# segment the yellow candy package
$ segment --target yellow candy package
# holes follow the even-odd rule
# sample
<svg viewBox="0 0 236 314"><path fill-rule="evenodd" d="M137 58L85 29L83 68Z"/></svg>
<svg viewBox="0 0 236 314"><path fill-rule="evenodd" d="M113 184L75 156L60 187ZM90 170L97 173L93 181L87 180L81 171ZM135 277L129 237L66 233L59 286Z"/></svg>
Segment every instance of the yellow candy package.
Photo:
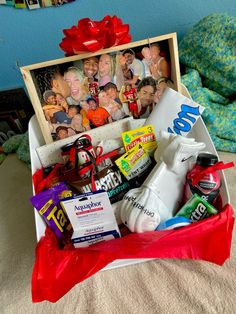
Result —
<svg viewBox="0 0 236 314"><path fill-rule="evenodd" d="M128 180L135 179L133 178L140 177L145 172L146 172L149 167L151 166L152 162L152 161L149 155L145 150L142 144L139 144L129 150L123 155L115 161L119 169L127 179Z"/></svg>
<svg viewBox="0 0 236 314"><path fill-rule="evenodd" d="M148 125L128 131L122 133L122 138L126 152L132 148L136 145L141 143L143 147L148 154L153 155L155 150L157 147L157 143L153 125Z"/></svg>

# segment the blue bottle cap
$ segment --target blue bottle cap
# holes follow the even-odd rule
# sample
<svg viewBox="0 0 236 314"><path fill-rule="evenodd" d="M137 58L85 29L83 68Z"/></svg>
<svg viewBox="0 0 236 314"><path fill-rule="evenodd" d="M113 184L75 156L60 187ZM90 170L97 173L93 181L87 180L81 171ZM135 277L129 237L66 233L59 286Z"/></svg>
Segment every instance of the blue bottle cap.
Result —
<svg viewBox="0 0 236 314"><path fill-rule="evenodd" d="M165 221L160 223L156 229L156 231L165 230L177 229L184 226L191 224L191 220L187 218L180 216L176 217L174 217L169 219Z"/></svg>

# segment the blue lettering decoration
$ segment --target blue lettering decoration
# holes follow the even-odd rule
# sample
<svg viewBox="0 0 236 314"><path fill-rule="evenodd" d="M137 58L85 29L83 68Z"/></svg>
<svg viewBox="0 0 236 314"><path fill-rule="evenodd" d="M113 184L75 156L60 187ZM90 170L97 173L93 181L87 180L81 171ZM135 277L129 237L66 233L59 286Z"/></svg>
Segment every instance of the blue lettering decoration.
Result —
<svg viewBox="0 0 236 314"><path fill-rule="evenodd" d="M178 114L178 118L174 119L173 122L173 131L169 126L167 130L170 133L175 133L179 135L183 135L180 133L183 132L185 133L190 131L192 127L196 120L196 118L192 116L200 116L199 107L194 107L184 104L181 105L181 110Z"/></svg>

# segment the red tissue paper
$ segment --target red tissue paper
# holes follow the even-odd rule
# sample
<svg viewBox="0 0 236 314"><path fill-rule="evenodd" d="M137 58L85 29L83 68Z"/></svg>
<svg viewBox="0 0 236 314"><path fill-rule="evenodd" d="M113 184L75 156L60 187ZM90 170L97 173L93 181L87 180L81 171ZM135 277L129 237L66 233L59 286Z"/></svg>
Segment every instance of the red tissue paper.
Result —
<svg viewBox="0 0 236 314"><path fill-rule="evenodd" d="M46 230L45 236L41 238L36 248L36 257L32 277L32 302L40 302L46 300L52 302L56 302L62 297L76 284L88 278L116 259L151 258L174 258L183 259L204 260L221 265L229 258L231 245L233 227L234 223L233 209L228 203L218 214L198 222L176 230L170 230L147 232L139 234L135 233L130 234L118 239L98 243L86 248L74 248L72 247L60 249L56 237L48 227Z"/></svg>
<svg viewBox="0 0 236 314"><path fill-rule="evenodd" d="M129 33L129 24L123 24L122 20L116 16L110 17L112 16L107 15L100 21L94 21L88 18L84 18L78 21L78 25L72 27L68 29L64 29L63 32L65 36L59 46L64 51L67 56L88 52L94 52L106 48L123 44L129 43L131 40L131 36Z"/></svg>

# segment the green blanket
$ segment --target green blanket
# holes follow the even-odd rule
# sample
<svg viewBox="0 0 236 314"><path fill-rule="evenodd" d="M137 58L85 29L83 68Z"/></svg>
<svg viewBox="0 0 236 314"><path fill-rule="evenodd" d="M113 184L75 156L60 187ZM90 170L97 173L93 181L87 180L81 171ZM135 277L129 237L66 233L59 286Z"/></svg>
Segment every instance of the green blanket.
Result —
<svg viewBox="0 0 236 314"><path fill-rule="evenodd" d="M26 133L22 134L18 134L13 136L6 141L3 145L3 149L4 153L8 154L11 153L16 153L18 158L29 166L31 165L30 156L29 141L28 130Z"/></svg>
<svg viewBox="0 0 236 314"><path fill-rule="evenodd" d="M212 14L199 22L193 28L183 39L179 45L180 63L187 67L186 74L182 76L182 82L188 89L194 101L198 102L206 108L202 116L217 149L223 151L236 152L236 102L235 98L236 88L236 18L223 14Z"/></svg>

